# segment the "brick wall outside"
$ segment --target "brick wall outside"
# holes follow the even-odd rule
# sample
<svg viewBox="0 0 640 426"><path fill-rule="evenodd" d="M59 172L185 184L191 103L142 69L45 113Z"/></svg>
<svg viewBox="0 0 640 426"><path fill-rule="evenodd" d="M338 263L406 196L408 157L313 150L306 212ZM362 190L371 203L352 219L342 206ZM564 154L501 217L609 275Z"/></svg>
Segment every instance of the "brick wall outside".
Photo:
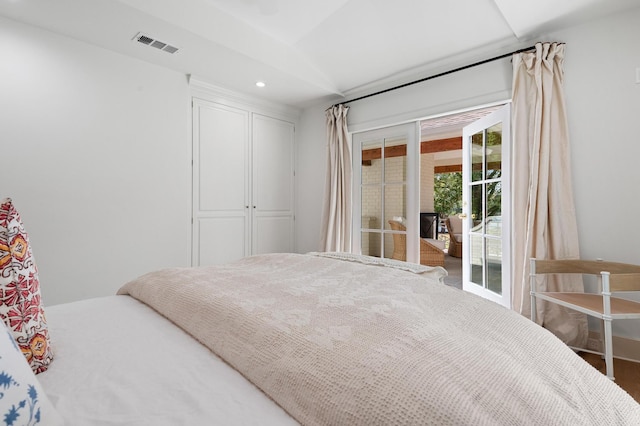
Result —
<svg viewBox="0 0 640 426"><path fill-rule="evenodd" d="M387 221L397 216L406 217L406 157L393 157L386 159L385 175L386 188L385 218L382 218L382 160L372 160L371 166L362 166L362 183L370 183L363 185L361 205L362 219L362 227L380 230L384 222L384 229L390 229ZM433 154L421 154L420 211L432 212L434 207L433 197L434 193L433 185L434 179L433 166L434 162ZM380 235L376 233L363 233L361 240L362 253L377 256L380 252ZM385 235L385 257L391 257L393 250L393 243L391 235Z"/></svg>

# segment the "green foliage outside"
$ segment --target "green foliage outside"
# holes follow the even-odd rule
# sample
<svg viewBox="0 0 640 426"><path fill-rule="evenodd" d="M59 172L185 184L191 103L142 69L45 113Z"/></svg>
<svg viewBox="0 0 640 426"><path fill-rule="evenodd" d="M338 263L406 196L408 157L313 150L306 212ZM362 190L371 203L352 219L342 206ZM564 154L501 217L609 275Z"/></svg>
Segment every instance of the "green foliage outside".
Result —
<svg viewBox="0 0 640 426"><path fill-rule="evenodd" d="M448 173L436 174L434 177L434 205L435 211L439 213L441 217L447 216L459 213L462 211L462 172L454 172L452 173Z"/></svg>
<svg viewBox="0 0 640 426"><path fill-rule="evenodd" d="M462 172L453 172L451 173L436 174L434 177L434 205L435 211L439 213L441 217L462 213ZM490 216L501 215L501 185L499 181L486 184L486 215ZM481 190L482 186L478 186L478 191L472 191L472 205L471 212L474 218L479 218L483 217L482 206L482 194ZM501 170L489 170L487 173L487 179L495 179L500 177ZM481 174L474 172L475 179L481 179Z"/></svg>
<svg viewBox="0 0 640 426"><path fill-rule="evenodd" d="M500 179L502 174L500 156L493 158L488 156L486 160L484 177L481 170L472 171L472 182L479 182L484 179L486 183L471 186L471 214L474 219L482 219L486 210L486 216L501 216L501 199L502 191ZM443 217L461 213L462 209L462 172L453 172L434 175L434 209ZM483 141L483 133L478 133L472 137L472 143L479 151L483 151L483 143L486 143L486 150L489 154L493 148L501 146L502 140L501 128L492 128L487 131ZM473 165L483 165L483 157L474 155L472 161ZM482 205L486 199L486 209ZM499 153L501 149L493 149ZM483 200L483 190L486 196Z"/></svg>

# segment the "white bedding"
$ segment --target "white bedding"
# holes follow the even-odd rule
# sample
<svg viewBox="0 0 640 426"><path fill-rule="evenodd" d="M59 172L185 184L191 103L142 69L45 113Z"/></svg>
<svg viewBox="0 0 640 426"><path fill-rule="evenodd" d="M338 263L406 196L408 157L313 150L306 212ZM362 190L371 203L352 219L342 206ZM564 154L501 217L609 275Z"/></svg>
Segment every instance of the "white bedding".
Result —
<svg viewBox="0 0 640 426"><path fill-rule="evenodd" d="M288 254L253 256L230 264L207 268L175 268L146 274L120 288L153 307L156 311L129 296L114 296L49 307L47 313L55 359L47 371L38 376L50 399L69 425L296 425L294 418L307 425L577 425L640 425L640 404L577 356L550 333L521 316L485 300L441 284L442 268L397 270L392 263L372 267L376 260L347 256L338 259ZM194 336L227 361L223 361L189 335Z"/></svg>
<svg viewBox="0 0 640 426"><path fill-rule="evenodd" d="M291 425L297 423L263 393L215 355L180 329L148 307L128 296L112 296L47 307L47 316L55 359L47 371L37 376L51 400L68 425L136 425L170 426L183 425Z"/></svg>
<svg viewBox="0 0 640 426"><path fill-rule="evenodd" d="M414 271L399 270L390 264L373 266L374 258L340 260L293 254L258 255L215 267L167 269L146 274L120 288L119 293L128 294L148 304L208 346L284 408L293 417L305 425L550 425L640 425L640 407L632 398L570 350L559 339L526 318L496 304L437 282L442 270Z"/></svg>

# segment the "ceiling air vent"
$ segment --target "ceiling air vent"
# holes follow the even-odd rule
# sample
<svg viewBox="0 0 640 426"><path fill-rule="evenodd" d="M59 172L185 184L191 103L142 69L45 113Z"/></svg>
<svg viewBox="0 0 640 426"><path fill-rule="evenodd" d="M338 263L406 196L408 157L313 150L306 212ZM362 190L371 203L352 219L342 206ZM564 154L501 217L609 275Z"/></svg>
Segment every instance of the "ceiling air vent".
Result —
<svg viewBox="0 0 640 426"><path fill-rule="evenodd" d="M145 45L150 46L163 51L173 54L177 52L179 48L158 40L142 33L138 33L133 39L134 40Z"/></svg>

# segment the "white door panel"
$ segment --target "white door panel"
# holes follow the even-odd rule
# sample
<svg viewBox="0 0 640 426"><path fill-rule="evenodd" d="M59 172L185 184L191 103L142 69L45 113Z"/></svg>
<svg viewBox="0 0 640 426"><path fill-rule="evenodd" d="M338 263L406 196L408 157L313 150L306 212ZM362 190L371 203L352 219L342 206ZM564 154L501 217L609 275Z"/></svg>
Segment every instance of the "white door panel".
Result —
<svg viewBox="0 0 640 426"><path fill-rule="evenodd" d="M199 122L198 152L199 188L199 210L207 211L216 210L244 210L247 203L248 171L248 147L249 137L248 128L249 112L213 104L198 106Z"/></svg>
<svg viewBox="0 0 640 426"><path fill-rule="evenodd" d="M254 254L275 253L290 252L292 246L293 234L291 224L291 218L288 216L264 216L255 218L254 233Z"/></svg>
<svg viewBox="0 0 640 426"><path fill-rule="evenodd" d="M243 110L194 98L193 105L193 246L192 265L197 266L217 264L250 255L249 162L249 113Z"/></svg>
<svg viewBox="0 0 640 426"><path fill-rule="evenodd" d="M258 254L274 252L293 252L293 186L294 164L294 127L292 123L265 116L253 114L253 201L252 205L253 225L253 254Z"/></svg>
<svg viewBox="0 0 640 426"><path fill-rule="evenodd" d="M239 259L245 256L248 250L246 239L242 237L244 234L245 222L243 217L209 217L198 219L196 225L198 229L199 241L199 245L197 265L202 266L219 264Z"/></svg>
<svg viewBox="0 0 640 426"><path fill-rule="evenodd" d="M491 300L510 308L511 233L510 218L511 213L510 180L511 155L510 120L510 105L508 104L463 129L463 212L463 289Z"/></svg>
<svg viewBox="0 0 640 426"><path fill-rule="evenodd" d="M254 196L254 204L259 211L289 211L293 209L292 201L293 197L292 178L294 166L293 161L293 152L294 128L292 123L287 122L259 115L254 115L253 122Z"/></svg>

